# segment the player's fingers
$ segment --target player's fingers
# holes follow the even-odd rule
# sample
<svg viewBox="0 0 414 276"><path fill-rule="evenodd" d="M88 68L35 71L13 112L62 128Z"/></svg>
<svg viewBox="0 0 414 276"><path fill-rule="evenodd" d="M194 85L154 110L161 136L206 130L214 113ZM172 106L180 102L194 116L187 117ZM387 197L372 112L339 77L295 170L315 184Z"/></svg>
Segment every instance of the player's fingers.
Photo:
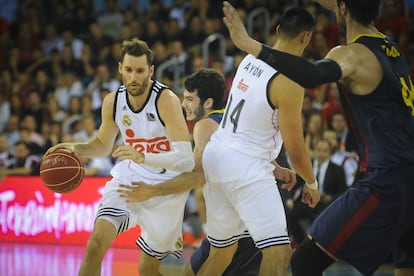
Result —
<svg viewBox="0 0 414 276"><path fill-rule="evenodd" d="M130 187L130 186L125 184L121 184L120 183L119 188L125 189L129 189Z"/></svg>

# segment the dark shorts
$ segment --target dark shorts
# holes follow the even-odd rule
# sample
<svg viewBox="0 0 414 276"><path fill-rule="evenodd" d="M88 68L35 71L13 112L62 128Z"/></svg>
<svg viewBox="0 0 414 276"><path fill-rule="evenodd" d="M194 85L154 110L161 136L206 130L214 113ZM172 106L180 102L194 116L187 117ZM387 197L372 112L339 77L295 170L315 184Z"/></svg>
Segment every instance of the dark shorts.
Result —
<svg viewBox="0 0 414 276"><path fill-rule="evenodd" d="M249 276L258 275L259 271L260 263L262 258L260 250L256 246L251 238L244 238L239 240L238 248L235 254L231 263L227 268L223 274L223 276ZM207 259L209 254L210 245L206 237L202 242L201 246L194 252L191 258L191 266L194 273L196 274Z"/></svg>
<svg viewBox="0 0 414 276"><path fill-rule="evenodd" d="M357 183L322 212L309 229L309 234L331 254L350 263L364 275L371 275L390 256L396 248L400 248L402 253L407 253L411 258L414 251L414 240L413 236L414 224L414 166L408 166L403 168L382 170L370 170Z"/></svg>

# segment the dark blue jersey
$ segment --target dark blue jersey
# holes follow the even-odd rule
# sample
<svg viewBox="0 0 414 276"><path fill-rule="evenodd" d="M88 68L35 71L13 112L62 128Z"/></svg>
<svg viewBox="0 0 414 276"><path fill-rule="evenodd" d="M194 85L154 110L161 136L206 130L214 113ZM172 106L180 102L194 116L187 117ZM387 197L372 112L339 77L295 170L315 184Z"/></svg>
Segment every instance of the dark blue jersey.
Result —
<svg viewBox="0 0 414 276"><path fill-rule="evenodd" d="M221 121L223 116L224 110L225 109L220 109L222 110L213 110L208 113L207 118L214 119L212 120L216 121L219 125Z"/></svg>
<svg viewBox="0 0 414 276"><path fill-rule="evenodd" d="M356 141L360 160L360 168L362 172L369 168L395 168L414 164L414 88L409 75L409 71L406 61L397 45L384 35L366 35L360 36L353 42L363 44L375 54L383 69L383 79L370 95L355 95L339 82L338 86L342 102L346 115L349 127Z"/></svg>

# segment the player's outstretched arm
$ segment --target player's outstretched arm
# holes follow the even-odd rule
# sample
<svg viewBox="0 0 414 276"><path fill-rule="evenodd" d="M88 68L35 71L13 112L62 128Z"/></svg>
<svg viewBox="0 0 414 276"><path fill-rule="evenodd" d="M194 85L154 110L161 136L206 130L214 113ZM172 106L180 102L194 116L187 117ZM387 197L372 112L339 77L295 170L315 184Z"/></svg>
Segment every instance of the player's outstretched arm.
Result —
<svg viewBox="0 0 414 276"><path fill-rule="evenodd" d="M223 8L224 17L223 21L228 29L232 40L236 47L261 59L303 87L310 89L320 85L320 84L334 82L339 80L343 77L342 62L337 63L332 59L325 59L312 63L300 57L274 49L260 43L249 36L238 13L230 3L224 1ZM339 54L335 57L341 57Z"/></svg>

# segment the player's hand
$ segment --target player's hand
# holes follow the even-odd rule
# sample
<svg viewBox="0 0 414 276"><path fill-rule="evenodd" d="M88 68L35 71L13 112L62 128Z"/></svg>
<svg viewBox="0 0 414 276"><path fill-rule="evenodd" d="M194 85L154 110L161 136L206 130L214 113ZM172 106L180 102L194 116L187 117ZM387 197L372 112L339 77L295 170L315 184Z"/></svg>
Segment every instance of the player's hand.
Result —
<svg viewBox="0 0 414 276"><path fill-rule="evenodd" d="M149 185L143 182L132 182L131 185L121 184L119 185L119 189L116 191L121 194L120 195L121 198L125 198L127 202L141 202L149 199L155 196L156 196L154 187L153 185Z"/></svg>
<svg viewBox="0 0 414 276"><path fill-rule="evenodd" d="M223 12L224 14L223 21L227 28L228 28L231 39L237 48L255 55L259 53L261 49L261 45L258 49L258 53L253 53L247 50L247 46L253 41L249 36L243 23L237 10L228 2L224 0L223 5Z"/></svg>
<svg viewBox="0 0 414 276"><path fill-rule="evenodd" d="M274 175L276 179L281 181L286 182L280 186L283 188L288 190L289 191L291 191L293 189L297 182L296 176L296 172L293 170L287 168L281 167L274 169Z"/></svg>
<svg viewBox="0 0 414 276"><path fill-rule="evenodd" d="M126 159L134 161L136 163L144 163L145 159L144 154L140 152L139 152L132 147L128 145L123 145L116 148L112 155L115 158L119 158L119 160L126 160Z"/></svg>
<svg viewBox="0 0 414 276"><path fill-rule="evenodd" d="M58 149L65 149L71 152L74 152L75 154L75 144L73 143L61 143L49 148L44 155L46 156L46 155L55 151Z"/></svg>
<svg viewBox="0 0 414 276"><path fill-rule="evenodd" d="M306 204L310 207L314 208L318 203L320 199L320 194L318 189L310 189L305 185L303 186L302 195L302 202Z"/></svg>

